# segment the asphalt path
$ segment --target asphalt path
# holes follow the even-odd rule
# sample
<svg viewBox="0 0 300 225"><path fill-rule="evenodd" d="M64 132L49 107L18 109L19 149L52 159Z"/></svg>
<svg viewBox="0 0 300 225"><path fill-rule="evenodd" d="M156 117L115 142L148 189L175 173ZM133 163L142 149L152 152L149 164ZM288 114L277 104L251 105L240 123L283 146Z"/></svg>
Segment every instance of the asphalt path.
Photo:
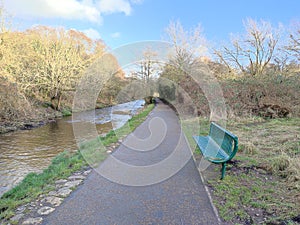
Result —
<svg viewBox="0 0 300 225"><path fill-rule="evenodd" d="M64 201L54 212L44 218L43 224L85 224L89 225L96 224L102 225L111 224L125 225L134 224L219 224L219 222L201 179L185 137L181 130L180 121L172 109L159 101L156 107L139 127L125 139L115 152L88 176L84 182L74 191Z"/></svg>

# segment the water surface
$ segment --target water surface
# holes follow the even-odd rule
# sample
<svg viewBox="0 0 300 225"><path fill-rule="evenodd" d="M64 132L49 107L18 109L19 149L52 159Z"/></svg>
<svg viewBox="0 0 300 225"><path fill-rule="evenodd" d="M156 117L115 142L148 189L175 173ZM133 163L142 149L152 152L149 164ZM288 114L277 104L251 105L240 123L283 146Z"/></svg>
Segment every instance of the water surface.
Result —
<svg viewBox="0 0 300 225"><path fill-rule="evenodd" d="M31 130L22 130L0 135L0 196L19 182L30 172L40 172L47 167L56 155L65 150L73 151L77 150L77 145L74 139L72 124L79 121L73 121L71 116L56 120L56 121ZM144 103L142 100L121 104L115 106L88 112L82 112L80 115L80 120L95 124L99 135L103 135L112 129L116 129L125 124L127 120L131 118Z"/></svg>

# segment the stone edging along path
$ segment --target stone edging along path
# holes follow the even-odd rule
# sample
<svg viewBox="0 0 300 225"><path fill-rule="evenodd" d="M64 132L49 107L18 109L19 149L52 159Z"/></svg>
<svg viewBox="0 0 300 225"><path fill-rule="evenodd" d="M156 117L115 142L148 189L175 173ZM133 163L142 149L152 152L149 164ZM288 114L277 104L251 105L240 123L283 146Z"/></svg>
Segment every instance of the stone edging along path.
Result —
<svg viewBox="0 0 300 225"><path fill-rule="evenodd" d="M92 171L92 167L86 166L80 170L73 173L66 179L62 179L55 181L55 190L49 192L49 193L41 195L33 201L24 205L19 206L15 211L15 215L6 223L0 223L3 224L13 224L36 225L42 223L44 216L48 215L54 211L64 200L67 197L81 184ZM123 140L120 140L116 143L114 143L107 147L107 154L111 154L120 144Z"/></svg>
<svg viewBox="0 0 300 225"><path fill-rule="evenodd" d="M66 179L62 179L55 181L55 190L48 193L40 195L36 199L29 203L17 207L14 213L14 216L7 220L0 221L0 225L9 224L39 224L43 222L43 216L46 216L53 212L59 206L60 206L64 199L70 195L72 191L76 189L78 185L82 184L83 182L92 171L92 167L86 166L81 169L75 172L70 176ZM109 154L113 153L119 146L122 142L126 136L121 136L117 142L113 143L106 147L106 153ZM139 113L143 110L140 108Z"/></svg>
<svg viewBox="0 0 300 225"><path fill-rule="evenodd" d="M193 222L201 218L203 222L207 222L207 220L211 219L217 224L221 221L214 217L218 217L215 210L211 210L209 204L213 205L210 199L201 195L205 193L204 188L197 185L201 183L197 170L191 161L189 161L185 168L170 179L169 179L150 190L150 193L157 190L161 187L163 191L157 195L155 199L158 200L158 205L148 202L151 206L160 210L161 208L161 203L167 203L170 208L164 209L166 221L173 221L174 211L169 209L177 205L179 210L180 218L176 217L181 221L181 216L188 221ZM90 184L94 182L98 185L103 183L107 188L109 194L115 194L110 192L111 188L110 183L106 184L105 179L102 183L101 177L100 180L87 179L80 188L79 199L69 199L62 204L63 200L79 185L88 177L92 170L90 167L86 167L79 171L75 172L65 180L59 180L55 182L55 190L40 196L32 202L17 208L15 216L9 221L12 224L38 224L52 221L52 224L57 223L57 219L62 221L66 217L65 212L62 207L73 209L74 202L69 202L74 200L79 201L76 204L84 201L83 197L92 200L96 193L99 198L102 194L97 190L93 190L97 193L90 192ZM174 196L167 201L160 197L164 196L164 191L167 191L177 183L188 180L190 185L178 189L174 192ZM192 204L194 197L198 200L203 200L203 204L207 204L208 208L202 211L199 215L195 212L199 212L199 208L203 209L201 204ZM113 144L107 148L107 154L109 154L116 150L123 141L119 139L118 143ZM192 196L181 195L181 190L187 190L192 194L195 187L197 191L196 196L190 197ZM73 219L80 214L76 214L76 210L83 206L85 210L86 205L84 204L75 210L75 217L69 215L69 224L74 223ZM152 219L153 214L149 213L147 218L142 215L142 221L146 221L148 217ZM157 221L163 218L156 214L153 221ZM129 193L136 197L136 190L131 189ZM140 212L144 213L148 213L148 208L142 208ZM173 142L172 138L165 142L172 146ZM181 200L173 197L177 195L175 194L182 196ZM168 118L167 122L173 124L173 120ZM133 217L133 221L140 221L137 217ZM110 218L114 218L115 214L111 212ZM164 110L157 111L159 116ZM95 217L92 221L96 221L99 217ZM154 159L159 156L157 155L153 155ZM86 196L81 193L90 193ZM89 178L93 177L94 173L93 172ZM56 208L61 205L62 206L56 210ZM190 213L194 215L190 218ZM186 204L182 205L183 200ZM119 191L123 193L123 189ZM145 195L141 194L141 198ZM92 203L89 207L93 207ZM106 205L111 203L106 202ZM115 188L122 188L118 186ZM67 201L69 204L65 205Z"/></svg>
<svg viewBox="0 0 300 225"><path fill-rule="evenodd" d="M92 169L86 166L85 170L79 171L74 173L66 179L57 180L55 183L55 190L48 193L49 194L39 196L35 201L19 207L16 210L16 215L9 220L13 223L28 224L38 224L42 222L44 218L41 216L47 215L54 211L56 207L58 207L69 194L80 184L81 184L86 177L92 170Z"/></svg>

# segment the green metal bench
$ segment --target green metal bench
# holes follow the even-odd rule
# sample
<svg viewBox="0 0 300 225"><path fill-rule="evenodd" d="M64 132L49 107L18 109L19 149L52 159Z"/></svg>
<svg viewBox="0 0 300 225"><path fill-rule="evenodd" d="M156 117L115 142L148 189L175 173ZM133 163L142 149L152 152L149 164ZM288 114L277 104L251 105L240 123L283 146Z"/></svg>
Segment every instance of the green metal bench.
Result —
<svg viewBox="0 0 300 225"><path fill-rule="evenodd" d="M238 149L238 137L233 134L220 126L213 122L210 125L210 130L208 136L193 136L193 137L199 148L204 158L205 159L213 163L222 164L222 172L221 179L223 179L225 175L226 167L226 163L232 159L235 155Z"/></svg>

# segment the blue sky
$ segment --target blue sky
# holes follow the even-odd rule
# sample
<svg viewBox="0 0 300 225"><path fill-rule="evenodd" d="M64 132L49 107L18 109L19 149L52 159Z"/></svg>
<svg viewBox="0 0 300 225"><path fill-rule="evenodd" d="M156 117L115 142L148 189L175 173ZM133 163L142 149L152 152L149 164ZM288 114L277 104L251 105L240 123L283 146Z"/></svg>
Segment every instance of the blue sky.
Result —
<svg viewBox="0 0 300 225"><path fill-rule="evenodd" d="M186 29L190 29L200 24L207 39L212 42L227 41L231 33L243 33L243 20L250 18L259 20L262 19L269 21L276 26L280 23L287 26L294 21L300 20L300 0L273 1L275 0L253 0L249 1L235 0L187 0L183 1L155 0L51 0L4 0L4 6L7 11L14 16L14 21L18 30L23 30L34 25L40 24L52 26L62 26L68 29L75 29L86 32L90 37L103 39L108 46L113 49L122 45L138 41L151 40L161 40L165 29L171 20L175 21L179 20Z"/></svg>

